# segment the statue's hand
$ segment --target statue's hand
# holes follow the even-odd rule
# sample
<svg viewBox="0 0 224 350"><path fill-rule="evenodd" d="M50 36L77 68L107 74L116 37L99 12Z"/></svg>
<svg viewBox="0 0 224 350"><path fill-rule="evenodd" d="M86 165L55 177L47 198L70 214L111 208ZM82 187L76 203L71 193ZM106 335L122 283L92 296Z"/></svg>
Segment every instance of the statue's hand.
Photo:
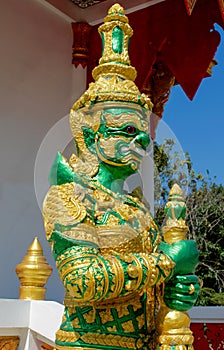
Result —
<svg viewBox="0 0 224 350"><path fill-rule="evenodd" d="M159 248L162 252L171 258L174 262L176 264L174 268L174 275L182 275L193 274L198 263L198 251L196 246L196 242L192 240L180 240L180 241L170 244L164 242L160 243Z"/></svg>
<svg viewBox="0 0 224 350"><path fill-rule="evenodd" d="M199 280L197 276L193 275L184 275L180 276L176 276L172 278L169 282L165 284L164 295L164 302L169 308L174 309L180 311L186 311L190 309L194 304L198 296L200 289Z"/></svg>

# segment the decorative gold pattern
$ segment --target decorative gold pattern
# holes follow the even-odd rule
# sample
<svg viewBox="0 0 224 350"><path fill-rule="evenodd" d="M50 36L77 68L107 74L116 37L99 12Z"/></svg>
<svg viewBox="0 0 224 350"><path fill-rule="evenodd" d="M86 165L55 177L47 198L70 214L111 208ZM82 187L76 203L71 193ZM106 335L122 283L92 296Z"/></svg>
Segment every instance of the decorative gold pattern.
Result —
<svg viewBox="0 0 224 350"><path fill-rule="evenodd" d="M74 172L80 172L84 173L88 176L94 176L98 171L99 166L97 157L92 153L88 149L85 143L84 138L83 131L82 127L90 128L96 132L100 125L100 121L101 111L96 111L90 115L89 111L84 111L82 108L82 111L77 111L71 110L70 117L70 125L73 136L75 140L79 147L78 146L79 157L73 154L70 159L69 164L72 168ZM83 159L89 160L84 162Z"/></svg>
<svg viewBox="0 0 224 350"><path fill-rule="evenodd" d="M41 350L55 350L55 348L45 343L41 344Z"/></svg>
<svg viewBox="0 0 224 350"><path fill-rule="evenodd" d="M74 225L75 223L79 223L85 218L86 214L86 210L83 204L79 199L80 195L78 191L77 195L76 192L75 183L67 183L60 186L51 186L50 190L45 198L43 205L43 214L46 219L45 222L45 228L48 239L49 238L54 228L55 221L56 222L63 225Z"/></svg>
<svg viewBox="0 0 224 350"><path fill-rule="evenodd" d="M137 128L142 131L148 133L148 121L143 119L142 111L140 107L138 106L135 107L136 111L135 113L122 113L122 115L116 116L113 115L109 113L104 113L104 117L106 121L106 126L109 127L120 127L124 125L126 123L132 123L136 124Z"/></svg>
<svg viewBox="0 0 224 350"><path fill-rule="evenodd" d="M100 139L96 140L96 150L99 158L100 157L101 157L100 153L98 149L98 141L100 145L100 147L103 151L106 156L107 157L111 158L115 158L116 146L116 144L118 140L122 140L122 137L118 136L108 138L110 139L108 140L100 137L103 136L99 134L99 138ZM124 138L123 138L124 140L126 139ZM109 159L105 160L108 161L108 160Z"/></svg>
<svg viewBox="0 0 224 350"><path fill-rule="evenodd" d="M137 234L136 230L132 229L129 225L123 225L122 230L122 237L120 231L120 226L109 225L107 226L98 226L97 229L99 241L100 246L103 252L108 254L113 253L117 251L120 253L124 253L128 251L132 251L138 254L142 249L142 237Z"/></svg>
<svg viewBox="0 0 224 350"><path fill-rule="evenodd" d="M80 334L75 332L69 332L69 333L65 331L61 330L58 330L56 333L56 337L58 341L65 342L73 342L77 341L80 337Z"/></svg>
<svg viewBox="0 0 224 350"><path fill-rule="evenodd" d="M98 237L96 228L94 226L84 223L77 226L73 227L68 231L64 231L63 234L66 237L76 240L84 241L93 243L98 246L99 244L99 239Z"/></svg>
<svg viewBox="0 0 224 350"><path fill-rule="evenodd" d="M124 272L121 264L119 260L114 257L111 257L111 270L114 275L114 284L111 288L112 293L111 294L111 299L113 299L120 295L124 285Z"/></svg>
<svg viewBox="0 0 224 350"><path fill-rule="evenodd" d="M95 103L113 101L126 102L130 102L134 104L139 104L144 107L150 110L152 109L152 104L149 98L144 94L140 94L139 90L133 81L129 80L124 80L122 65L112 66L111 78L106 77L106 68L99 66L98 73L99 75L102 74L95 83L90 83L89 88L73 106L72 111L74 111L87 106L87 107ZM120 77L115 74L119 74L121 70Z"/></svg>
<svg viewBox="0 0 224 350"><path fill-rule="evenodd" d="M19 345L19 337L15 336L0 336L0 350L16 350L18 345Z"/></svg>
<svg viewBox="0 0 224 350"><path fill-rule="evenodd" d="M127 348L134 349L135 347L136 339L134 338L110 334L109 335L103 334L89 333L87 333L81 337L84 342L88 344L106 345L109 346L113 347L114 346L123 348Z"/></svg>
<svg viewBox="0 0 224 350"><path fill-rule="evenodd" d="M46 289L43 287L46 283L52 272L52 268L48 264L43 254L43 250L39 242L37 236L33 242L28 249L27 255L23 259L21 263L16 266L16 272L22 285L20 288L20 299L44 300L45 296Z"/></svg>

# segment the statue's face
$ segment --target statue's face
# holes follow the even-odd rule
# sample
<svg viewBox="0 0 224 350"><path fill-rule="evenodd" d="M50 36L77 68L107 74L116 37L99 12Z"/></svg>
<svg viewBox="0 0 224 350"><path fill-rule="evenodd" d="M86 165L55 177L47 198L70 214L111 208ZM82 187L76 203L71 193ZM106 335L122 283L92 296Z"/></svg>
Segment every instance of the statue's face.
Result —
<svg viewBox="0 0 224 350"><path fill-rule="evenodd" d="M148 122L146 118L144 119L142 114L138 110L126 108L108 108L103 110L101 117L101 123L99 128L95 135L95 151L100 161L113 166L129 169L129 173L133 173L138 170L142 159L145 154L146 149L150 142L148 126Z"/></svg>

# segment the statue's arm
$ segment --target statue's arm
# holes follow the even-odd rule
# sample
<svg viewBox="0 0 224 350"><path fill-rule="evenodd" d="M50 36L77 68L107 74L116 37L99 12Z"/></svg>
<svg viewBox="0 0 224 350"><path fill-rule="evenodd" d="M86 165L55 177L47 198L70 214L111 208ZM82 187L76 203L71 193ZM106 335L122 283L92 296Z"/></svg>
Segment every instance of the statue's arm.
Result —
<svg viewBox="0 0 224 350"><path fill-rule="evenodd" d="M52 186L49 191L45 199L43 207L43 213L47 237L52 247L60 277L66 289L76 300L81 302L88 301L96 301L106 299L110 299L131 293L135 291L150 287L163 281L171 276L175 264L169 257L164 254L155 253L150 254L141 253L137 254L132 253L123 255L106 255L101 253L98 241L97 231L80 196L75 183L69 183L58 186Z"/></svg>
<svg viewBox="0 0 224 350"><path fill-rule="evenodd" d="M52 246L56 262L60 277L66 289L71 296L75 298L77 302L92 302L101 300L110 299L125 295L144 288L148 288L158 283L162 282L171 275L174 264L170 258L163 254L159 254L155 253L150 255L146 253L118 255L107 255L101 254L99 247L90 242L73 240L67 238L59 232L53 231L51 238ZM76 227L77 231L83 229L82 225Z"/></svg>

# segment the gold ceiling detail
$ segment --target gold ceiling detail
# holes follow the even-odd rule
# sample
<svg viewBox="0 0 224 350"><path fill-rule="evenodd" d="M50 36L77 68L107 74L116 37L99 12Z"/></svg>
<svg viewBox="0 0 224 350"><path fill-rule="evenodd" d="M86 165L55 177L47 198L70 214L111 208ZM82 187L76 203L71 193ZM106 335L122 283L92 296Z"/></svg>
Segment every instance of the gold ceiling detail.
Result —
<svg viewBox="0 0 224 350"><path fill-rule="evenodd" d="M104 1L105 0L71 0L73 3L83 9L87 8L88 7L93 5L98 4Z"/></svg>

